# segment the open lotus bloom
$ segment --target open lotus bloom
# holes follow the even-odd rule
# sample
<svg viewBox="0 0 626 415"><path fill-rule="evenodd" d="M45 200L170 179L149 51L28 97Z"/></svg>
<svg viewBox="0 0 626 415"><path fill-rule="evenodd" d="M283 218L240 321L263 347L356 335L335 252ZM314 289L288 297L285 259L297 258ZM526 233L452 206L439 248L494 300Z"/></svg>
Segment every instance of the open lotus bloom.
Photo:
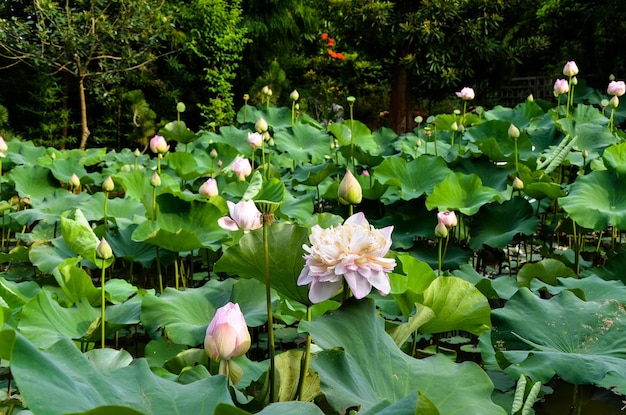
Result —
<svg viewBox="0 0 626 415"><path fill-rule="evenodd" d="M218 220L218 225L224 229L232 231L241 230L248 232L262 227L261 213L257 208L253 200L241 201L236 204L230 201L227 201L230 217L223 217Z"/></svg>
<svg viewBox="0 0 626 415"><path fill-rule="evenodd" d="M475 97L475 92L473 88L469 87L465 87L461 89L461 91L456 92L456 95L460 98L464 100L473 100Z"/></svg>
<svg viewBox="0 0 626 415"><path fill-rule="evenodd" d="M383 295L389 294L390 284L388 274L396 267L395 259L384 257L388 252L392 242L391 237L393 225L379 230L370 225L363 213L359 212L346 220L343 225L324 229L316 224L311 230L310 240L311 246L302 245L308 254L304 255L306 263L298 279L298 285L309 285L309 298L314 304L330 298L342 287L344 277L356 299L360 299L368 295L373 286Z"/></svg>

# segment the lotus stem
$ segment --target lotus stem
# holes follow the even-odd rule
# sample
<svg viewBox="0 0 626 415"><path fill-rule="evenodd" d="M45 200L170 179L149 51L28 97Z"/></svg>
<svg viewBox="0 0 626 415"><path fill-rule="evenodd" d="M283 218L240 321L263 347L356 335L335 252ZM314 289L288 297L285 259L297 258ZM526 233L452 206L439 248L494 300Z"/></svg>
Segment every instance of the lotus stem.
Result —
<svg viewBox="0 0 626 415"><path fill-rule="evenodd" d="M106 334L105 325L105 310L106 306L105 285L105 268L103 260L101 271L101 348L104 349L105 347Z"/></svg>
<svg viewBox="0 0 626 415"><path fill-rule="evenodd" d="M311 337L309 333L307 333L304 353L301 365L299 381L298 392L298 399L302 401L304 393L304 387L310 363L310 357ZM312 319L312 309L311 305L307 305L306 317L306 321L310 322Z"/></svg>
<svg viewBox="0 0 626 415"><path fill-rule="evenodd" d="M175 289L178 290L179 290L179 268L178 261L179 259L178 254L174 262L175 281Z"/></svg>
<svg viewBox="0 0 626 415"><path fill-rule="evenodd" d="M164 288L160 260L160 253L159 248L160 247L156 246L156 261L157 271L159 282L160 295L161 294L163 294Z"/></svg>
<svg viewBox="0 0 626 415"><path fill-rule="evenodd" d="M442 238L439 238L438 245L438 276L442 275L441 274L442 268L442 246L443 242Z"/></svg>
<svg viewBox="0 0 626 415"><path fill-rule="evenodd" d="M269 369L268 377L269 385L269 402L274 403L275 379L275 344L273 324L273 315L271 295L269 258L269 244L268 229L269 225L268 221L264 218L263 223L263 235L264 257L265 288L266 294L266 301L268 320L268 339Z"/></svg>

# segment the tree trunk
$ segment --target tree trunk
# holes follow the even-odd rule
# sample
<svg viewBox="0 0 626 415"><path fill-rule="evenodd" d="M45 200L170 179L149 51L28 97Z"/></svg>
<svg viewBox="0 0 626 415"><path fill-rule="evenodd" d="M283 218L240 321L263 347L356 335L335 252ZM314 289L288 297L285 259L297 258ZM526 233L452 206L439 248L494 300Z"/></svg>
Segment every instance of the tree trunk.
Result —
<svg viewBox="0 0 626 415"><path fill-rule="evenodd" d="M390 102L390 127L399 135L412 130L412 124L410 106L411 101L410 96L410 85L408 71L401 65L397 63L393 73L392 88Z"/></svg>
<svg viewBox="0 0 626 415"><path fill-rule="evenodd" d="M79 88L80 102L81 124L81 139L79 149L81 150L85 150L87 141L90 134L88 127L87 114L86 100L86 96L84 84L84 76L79 76Z"/></svg>

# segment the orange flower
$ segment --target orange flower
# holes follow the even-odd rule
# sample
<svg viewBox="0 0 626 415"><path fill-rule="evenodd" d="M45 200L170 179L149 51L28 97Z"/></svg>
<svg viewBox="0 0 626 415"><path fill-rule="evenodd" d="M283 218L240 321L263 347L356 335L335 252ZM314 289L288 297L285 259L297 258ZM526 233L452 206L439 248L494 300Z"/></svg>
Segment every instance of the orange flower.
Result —
<svg viewBox="0 0 626 415"><path fill-rule="evenodd" d="M323 39L324 41L328 39L328 34L326 33L322 33L321 37L322 41Z"/></svg>
<svg viewBox="0 0 626 415"><path fill-rule="evenodd" d="M329 47L333 47L335 45L335 41L334 38L329 38L327 42L327 46Z"/></svg>
<svg viewBox="0 0 626 415"><path fill-rule="evenodd" d="M340 53L336 53L335 56L335 58L341 60L345 60L345 56L344 55Z"/></svg>
<svg viewBox="0 0 626 415"><path fill-rule="evenodd" d="M330 56L334 58L336 58L336 53L330 49L327 50L329 51L327 51Z"/></svg>

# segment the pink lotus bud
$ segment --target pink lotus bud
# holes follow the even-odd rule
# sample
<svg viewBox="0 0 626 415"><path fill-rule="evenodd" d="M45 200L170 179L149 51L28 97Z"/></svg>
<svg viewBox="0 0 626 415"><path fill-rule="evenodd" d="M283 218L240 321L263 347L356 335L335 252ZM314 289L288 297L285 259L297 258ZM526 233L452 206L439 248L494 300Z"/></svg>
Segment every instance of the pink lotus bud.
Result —
<svg viewBox="0 0 626 415"><path fill-rule="evenodd" d="M161 180L159 174L156 172L154 172L151 178L151 180L150 182L153 187L157 187L161 185Z"/></svg>
<svg viewBox="0 0 626 415"><path fill-rule="evenodd" d="M563 69L563 74L566 76L570 77L574 76L578 74L579 70L575 62L573 61L568 61L565 65Z"/></svg>
<svg viewBox="0 0 626 415"><path fill-rule="evenodd" d="M364 176L370 176L370 172L366 169L364 169L361 174Z"/></svg>
<svg viewBox="0 0 626 415"><path fill-rule="evenodd" d="M203 197L209 198L214 196L218 196L219 192L216 180L213 178L209 178L200 186L199 190L199 194L205 196Z"/></svg>
<svg viewBox="0 0 626 415"><path fill-rule="evenodd" d="M69 179L69 183L72 187L76 188L80 186L81 184L80 180L76 174L74 172Z"/></svg>
<svg viewBox="0 0 626 415"><path fill-rule="evenodd" d="M253 200L241 201L236 204L230 201L227 201L230 217L223 217L218 220L218 225L224 229L232 231L242 230L247 233L248 232L262 227L261 217L261 213L258 209Z"/></svg>
<svg viewBox="0 0 626 415"><path fill-rule="evenodd" d="M0 153L5 153L7 150L8 152L8 147L3 137L1 135L0 137Z"/></svg>
<svg viewBox="0 0 626 415"><path fill-rule="evenodd" d="M339 186L338 193L338 198L339 202L345 205L355 205L361 203L362 199L362 190L360 184L349 169L347 169L346 173Z"/></svg>
<svg viewBox="0 0 626 415"><path fill-rule="evenodd" d="M475 93L472 87L463 87L460 92L456 92L456 95L460 98L464 100L473 100L475 97Z"/></svg>
<svg viewBox="0 0 626 415"><path fill-rule="evenodd" d="M453 227L457 225L457 218L454 211L445 210L447 211L438 212L437 217L438 221L444 224L445 226L449 227Z"/></svg>
<svg viewBox="0 0 626 415"><path fill-rule="evenodd" d="M261 146L263 142L263 137L260 133L256 132L254 133L248 133L248 142L252 148L257 148Z"/></svg>
<svg viewBox="0 0 626 415"><path fill-rule="evenodd" d="M104 237L102 237L102 238L96 249L96 254L99 259L107 260L113 256L113 252L111 247L108 243Z"/></svg>
<svg viewBox="0 0 626 415"><path fill-rule="evenodd" d="M168 151L170 147L163 136L157 135L155 135L150 141L150 148L152 152L160 154L164 154Z"/></svg>
<svg viewBox="0 0 626 415"><path fill-rule="evenodd" d="M554 96L557 97L562 94L564 94L568 93L569 89L569 85L567 80L563 79L558 79L555 81L554 88Z"/></svg>
<svg viewBox="0 0 626 415"><path fill-rule="evenodd" d="M609 101L610 106L613 108L617 108L619 105L619 99L617 95L614 95Z"/></svg>
<svg viewBox="0 0 626 415"><path fill-rule="evenodd" d="M110 175L104 181L102 187L105 192L110 192L114 190L114 183Z"/></svg>
<svg viewBox="0 0 626 415"><path fill-rule="evenodd" d="M230 302L217 310L207 329L204 344L205 351L210 358L215 361L226 361L243 355L249 350L251 343L251 339L245 319L238 304L234 304Z"/></svg>
<svg viewBox="0 0 626 415"><path fill-rule="evenodd" d="M607 91L608 94L620 97L626 93L626 84L622 81L611 81L608 86Z"/></svg>
<svg viewBox="0 0 626 415"><path fill-rule="evenodd" d="M252 167L248 159L244 158L238 156L235 160L232 165L232 169L233 173L237 176L238 180L243 181L246 177L250 175L252 171Z"/></svg>

